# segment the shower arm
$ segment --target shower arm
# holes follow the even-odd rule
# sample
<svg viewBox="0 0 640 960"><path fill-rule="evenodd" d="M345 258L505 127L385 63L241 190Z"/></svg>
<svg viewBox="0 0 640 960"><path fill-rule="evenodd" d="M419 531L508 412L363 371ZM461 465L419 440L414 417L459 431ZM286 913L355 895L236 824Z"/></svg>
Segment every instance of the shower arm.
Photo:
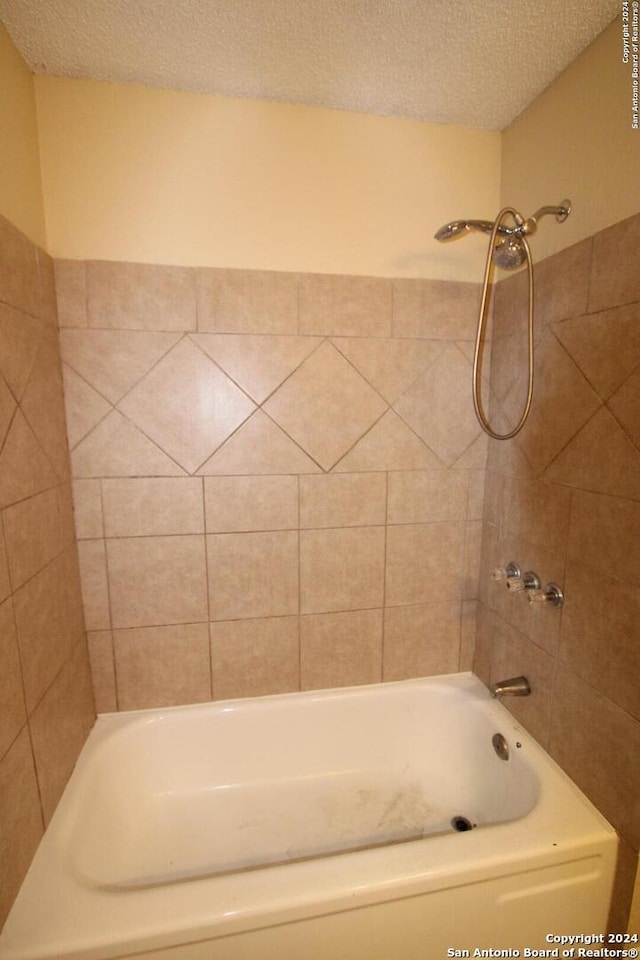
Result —
<svg viewBox="0 0 640 960"><path fill-rule="evenodd" d="M564 200L557 206L550 205L542 207L537 211L523 223L512 231L519 236L531 235L536 232L539 219L548 215L554 215L557 222L561 223L565 221L569 215L571 208L571 202L568 200Z"/></svg>
<svg viewBox="0 0 640 960"><path fill-rule="evenodd" d="M542 207L526 220L516 211L511 211L516 221L514 226L499 224L495 234L502 236L515 236L520 238L534 234L537 230L538 222L543 216L554 215L557 222L561 223L565 221L569 215L571 207L570 200L564 200L558 205L547 205ZM477 230L490 236L493 232L495 223L484 220L470 220L465 222L465 230Z"/></svg>

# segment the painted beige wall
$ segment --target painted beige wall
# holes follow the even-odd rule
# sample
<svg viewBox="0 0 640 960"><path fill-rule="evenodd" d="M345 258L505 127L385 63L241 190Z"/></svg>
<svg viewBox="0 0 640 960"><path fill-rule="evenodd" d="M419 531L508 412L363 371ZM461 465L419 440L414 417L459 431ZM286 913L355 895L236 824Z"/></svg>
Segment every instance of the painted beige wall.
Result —
<svg viewBox="0 0 640 960"><path fill-rule="evenodd" d="M7 218L34 242L41 246L45 246L45 227L40 172L36 107L33 78L13 44L4 26L0 22L0 121L2 132L0 139L0 214Z"/></svg>
<svg viewBox="0 0 640 960"><path fill-rule="evenodd" d="M526 213L570 195L575 211L561 229L547 222L533 241L536 257L549 255L639 210L634 172L640 169L640 132L631 129L631 71L621 60L621 24L617 20L501 135L497 133L323 109L57 78L35 77L48 247L54 256L285 270L462 279L480 279L485 245L479 237L444 247L431 237L441 222L460 216L493 217L500 197ZM39 244L45 240L33 79L4 30L0 26L0 110L10 134L0 140L0 211Z"/></svg>
<svg viewBox="0 0 640 960"><path fill-rule="evenodd" d="M153 89L141 86L36 77L48 236L51 254L58 257L370 275L481 279L483 245L478 238L452 251L431 239L442 222L460 216L491 217L499 199L500 133L310 107Z"/></svg>
<svg viewBox="0 0 640 960"><path fill-rule="evenodd" d="M515 205L526 216L544 204L556 204L567 196L573 201L573 213L562 227L546 221L532 242L536 256L547 256L639 211L640 131L631 128L631 66L622 62L622 26L619 18L526 110L503 133L501 198L504 204Z"/></svg>

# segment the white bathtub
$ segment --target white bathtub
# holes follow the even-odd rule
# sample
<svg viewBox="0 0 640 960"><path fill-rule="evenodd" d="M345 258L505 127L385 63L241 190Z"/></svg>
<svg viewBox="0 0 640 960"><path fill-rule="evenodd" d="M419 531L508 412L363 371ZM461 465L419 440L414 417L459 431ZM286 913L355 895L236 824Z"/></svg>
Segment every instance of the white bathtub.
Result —
<svg viewBox="0 0 640 960"><path fill-rule="evenodd" d="M102 716L97 720L0 938L2 960L139 957L178 960L421 960L455 955L447 950L551 948L546 935L602 933L605 928L617 850L616 832L475 677L462 674L415 681ZM499 731L507 740L511 757L505 762L495 752L491 739ZM464 817L473 828L460 833L451 826L453 817Z"/></svg>

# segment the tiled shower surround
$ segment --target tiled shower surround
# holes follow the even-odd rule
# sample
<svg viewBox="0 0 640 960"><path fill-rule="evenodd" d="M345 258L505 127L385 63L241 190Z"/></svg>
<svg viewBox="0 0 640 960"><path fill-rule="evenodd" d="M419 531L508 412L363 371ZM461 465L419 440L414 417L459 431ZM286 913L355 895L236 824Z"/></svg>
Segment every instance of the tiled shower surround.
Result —
<svg viewBox="0 0 640 960"><path fill-rule="evenodd" d="M470 667L487 682L523 672L532 680L533 696L505 702L619 830L623 845L611 927L623 931L640 840L640 642L640 214L536 265L536 392L530 420L515 441L485 443L472 415L469 384L479 288L471 284L68 261L56 261L55 273L79 552L94 686L100 711L393 679ZM3 919L94 717L73 543L51 260L0 220L0 603L2 655L0 830L5 883L0 910ZM495 296L490 391L491 422L504 431L518 415L524 392L523 274L500 283ZM490 570L512 559L563 586L567 600L562 611L529 604L490 579Z"/></svg>
<svg viewBox="0 0 640 960"><path fill-rule="evenodd" d="M640 214L622 222L538 264L536 390L530 418L521 434L510 442L491 441L488 458L475 671L487 682L522 673L529 677L534 693L529 699L504 701L617 828L622 840L618 887L612 919L612 929L624 930L640 838ZM499 285L495 303L492 360L492 411L495 424L503 431L517 416L525 394L526 348L521 310L526 296L522 274ZM566 600L562 610L529 603L490 578L491 570L512 560L563 587Z"/></svg>
<svg viewBox="0 0 640 960"><path fill-rule="evenodd" d="M68 425L85 612L98 710L125 709L388 680L469 668L472 651L486 447L469 403L470 362L479 290L476 284L188 268L119 263L58 261L56 265Z"/></svg>
<svg viewBox="0 0 640 960"><path fill-rule="evenodd" d="M0 922L1 926L95 717L83 617L73 519L61 373L57 337L53 261L0 217L0 875Z"/></svg>

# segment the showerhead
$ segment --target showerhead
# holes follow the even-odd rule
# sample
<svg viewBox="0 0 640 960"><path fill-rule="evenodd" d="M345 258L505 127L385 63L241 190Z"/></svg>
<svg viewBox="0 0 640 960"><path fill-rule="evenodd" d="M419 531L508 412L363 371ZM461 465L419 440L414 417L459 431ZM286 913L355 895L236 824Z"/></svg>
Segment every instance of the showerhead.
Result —
<svg viewBox="0 0 640 960"><path fill-rule="evenodd" d="M504 237L494 248L493 253L493 260L495 265L503 269L514 269L522 265L526 259L526 253L523 241L520 237L512 236Z"/></svg>
<svg viewBox="0 0 640 960"><path fill-rule="evenodd" d="M456 220L446 224L439 229L433 237L441 242L447 242L471 231L478 231L491 234L493 223L482 220ZM507 229L500 229L501 233L506 233Z"/></svg>
<svg viewBox="0 0 640 960"><path fill-rule="evenodd" d="M457 237L468 230L468 222L460 220L448 223L441 227L434 236L439 242L447 242Z"/></svg>

